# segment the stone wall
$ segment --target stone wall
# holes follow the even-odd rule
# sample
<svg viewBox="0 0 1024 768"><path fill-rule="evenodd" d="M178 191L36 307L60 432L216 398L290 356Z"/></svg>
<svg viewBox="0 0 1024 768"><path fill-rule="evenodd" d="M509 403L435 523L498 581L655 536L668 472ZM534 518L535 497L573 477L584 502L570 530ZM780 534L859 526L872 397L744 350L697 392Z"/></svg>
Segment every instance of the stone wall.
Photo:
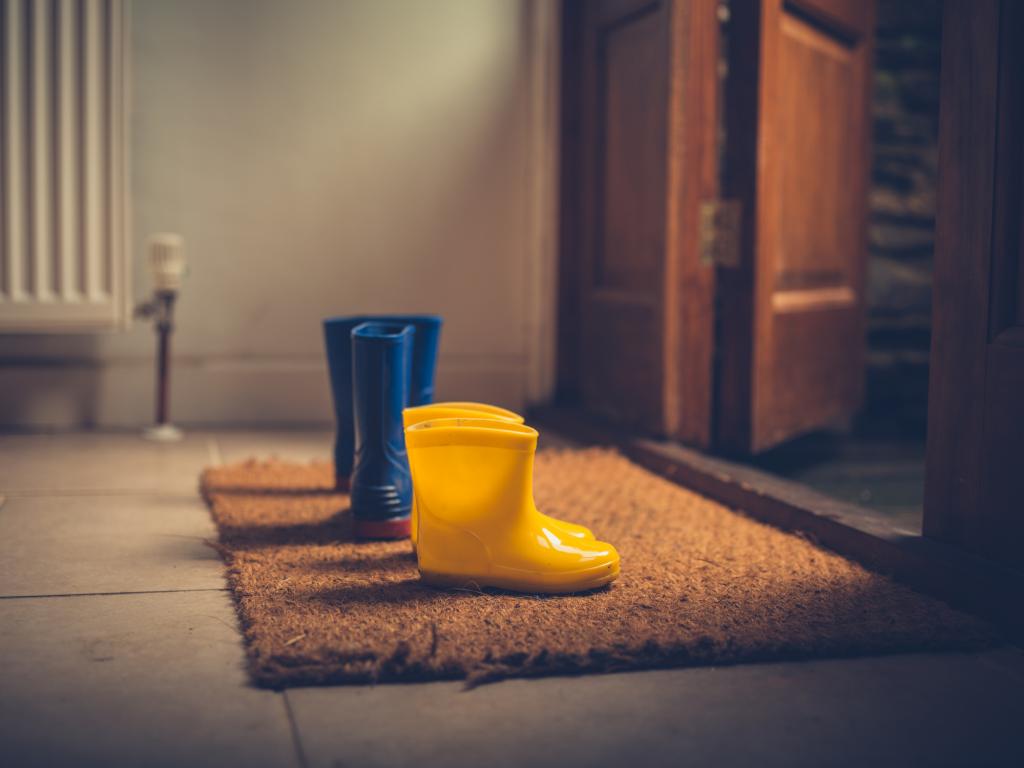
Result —
<svg viewBox="0 0 1024 768"><path fill-rule="evenodd" d="M873 105L874 131L870 197L869 260L867 293L869 337L868 414L898 411L910 426L923 430L927 381L927 361L930 338L931 291L937 156L941 0L879 0Z"/></svg>

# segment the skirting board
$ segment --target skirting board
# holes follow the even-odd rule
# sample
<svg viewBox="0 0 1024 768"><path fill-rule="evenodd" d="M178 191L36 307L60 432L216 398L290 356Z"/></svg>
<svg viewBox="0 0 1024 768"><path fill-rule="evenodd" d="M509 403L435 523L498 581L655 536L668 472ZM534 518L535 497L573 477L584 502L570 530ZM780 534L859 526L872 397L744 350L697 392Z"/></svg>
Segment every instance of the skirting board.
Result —
<svg viewBox="0 0 1024 768"><path fill-rule="evenodd" d="M333 422L326 365L315 360L198 360L175 361L171 372L171 415L174 422L189 425L241 424L264 425L329 424ZM154 379L151 360L124 360L98 363L88 361L49 365L18 364L0 366L0 429L136 428L153 421ZM518 410L524 406L527 375L524 364L517 360L458 358L438 364L437 399L465 399L482 400Z"/></svg>

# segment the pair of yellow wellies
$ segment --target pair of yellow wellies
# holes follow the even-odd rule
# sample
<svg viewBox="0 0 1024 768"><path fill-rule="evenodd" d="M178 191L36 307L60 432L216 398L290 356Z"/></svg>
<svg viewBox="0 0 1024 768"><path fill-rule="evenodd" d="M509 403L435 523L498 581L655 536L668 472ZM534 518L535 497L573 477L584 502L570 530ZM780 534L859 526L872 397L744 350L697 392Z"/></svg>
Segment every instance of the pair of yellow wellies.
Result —
<svg viewBox="0 0 1024 768"><path fill-rule="evenodd" d="M566 593L588 590L608 584L619 575L619 556L612 545L596 540L590 529L545 515L536 508L533 497L533 465L538 435L519 415L505 409L478 403L450 402L407 408L403 413L406 446L413 482L411 537L422 579L431 585L491 587L534 593Z"/></svg>

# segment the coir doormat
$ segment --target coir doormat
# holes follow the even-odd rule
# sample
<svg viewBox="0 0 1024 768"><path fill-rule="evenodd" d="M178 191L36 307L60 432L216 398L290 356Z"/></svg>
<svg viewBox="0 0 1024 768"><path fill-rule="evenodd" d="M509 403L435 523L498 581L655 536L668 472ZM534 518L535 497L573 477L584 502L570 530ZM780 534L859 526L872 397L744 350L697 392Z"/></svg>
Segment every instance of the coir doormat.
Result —
<svg viewBox="0 0 1024 768"><path fill-rule="evenodd" d="M202 489L212 510L247 646L251 673L257 684L275 688L299 685L466 678L472 683L509 677L974 647L990 642L984 624L798 537L761 524L646 471L609 449L541 451L535 469L535 502L548 514L584 524L620 551L623 575L607 589L571 596L531 596L492 591L440 590L421 584L408 542L355 543L351 538L347 496L330 491L331 465L256 461L209 469L202 476Z"/></svg>

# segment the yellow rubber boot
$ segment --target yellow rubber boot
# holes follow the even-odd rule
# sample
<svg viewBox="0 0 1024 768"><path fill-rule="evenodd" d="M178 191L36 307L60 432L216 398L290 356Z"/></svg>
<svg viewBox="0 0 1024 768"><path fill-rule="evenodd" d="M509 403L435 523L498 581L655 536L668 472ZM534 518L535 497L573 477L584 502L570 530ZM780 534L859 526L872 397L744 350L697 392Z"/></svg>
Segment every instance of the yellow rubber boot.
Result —
<svg viewBox="0 0 1024 768"><path fill-rule="evenodd" d="M509 422L522 424L525 420L522 416L512 411L488 404L465 401L454 401L430 404L403 409L404 429L427 420L446 418L492 418ZM557 519L544 515L546 523L560 536L567 539L594 540L594 534L586 527ZM410 537L414 553L417 545L417 505L414 484L411 517Z"/></svg>
<svg viewBox="0 0 1024 768"><path fill-rule="evenodd" d="M406 444L418 499L419 525L417 556L420 573L426 583L438 586L486 586L525 592L564 593L588 590L608 584L619 575L619 555L611 545L603 542L571 540L553 530L533 504L533 465L538 433L525 425L491 419L453 418L431 420L410 426L406 432Z"/></svg>

